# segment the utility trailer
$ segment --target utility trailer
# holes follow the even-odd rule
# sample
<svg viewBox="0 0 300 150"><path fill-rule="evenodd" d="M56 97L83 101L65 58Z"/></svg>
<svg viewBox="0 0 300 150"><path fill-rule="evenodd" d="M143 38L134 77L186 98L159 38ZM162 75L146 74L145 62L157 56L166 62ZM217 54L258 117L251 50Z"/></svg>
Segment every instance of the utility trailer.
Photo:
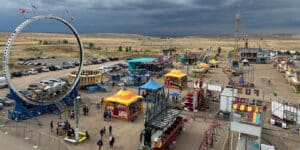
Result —
<svg viewBox="0 0 300 150"><path fill-rule="evenodd" d="M282 102L274 101L271 104L271 117L270 122L272 125L276 125L282 127L280 128L288 129L288 124L299 124L300 119L298 119L300 112L295 104Z"/></svg>

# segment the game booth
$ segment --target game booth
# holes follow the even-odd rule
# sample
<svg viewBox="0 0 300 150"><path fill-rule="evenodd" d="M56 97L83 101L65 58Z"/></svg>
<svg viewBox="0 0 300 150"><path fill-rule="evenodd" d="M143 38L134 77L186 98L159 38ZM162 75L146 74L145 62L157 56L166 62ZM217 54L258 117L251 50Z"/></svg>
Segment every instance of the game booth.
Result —
<svg viewBox="0 0 300 150"><path fill-rule="evenodd" d="M164 75L164 82L166 87L172 87L179 88L181 87L183 89L187 87L188 86L187 82L188 82L187 78L187 74L186 74L179 70L172 70L172 71Z"/></svg>
<svg viewBox="0 0 300 150"><path fill-rule="evenodd" d="M124 87L121 90L114 95L110 97L104 99L105 108L105 112L108 111L112 111L112 117L128 120L128 121L133 120L141 113L143 112L143 97L135 94Z"/></svg>

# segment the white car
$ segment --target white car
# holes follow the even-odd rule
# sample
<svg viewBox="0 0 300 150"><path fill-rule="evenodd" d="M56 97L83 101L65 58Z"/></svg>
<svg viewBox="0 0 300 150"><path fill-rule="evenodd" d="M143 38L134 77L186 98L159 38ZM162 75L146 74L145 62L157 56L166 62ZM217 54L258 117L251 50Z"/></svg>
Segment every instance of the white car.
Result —
<svg viewBox="0 0 300 150"><path fill-rule="evenodd" d="M0 77L0 88L3 88L8 87L8 83L5 77Z"/></svg>
<svg viewBox="0 0 300 150"><path fill-rule="evenodd" d="M37 74L38 73L35 69L31 69L27 71L29 74Z"/></svg>
<svg viewBox="0 0 300 150"><path fill-rule="evenodd" d="M49 79L49 81L53 83L53 86L57 86L58 85L63 86L67 84L66 82L58 79Z"/></svg>
<svg viewBox="0 0 300 150"><path fill-rule="evenodd" d="M49 72L50 71L49 68L50 67L44 66L42 68L43 73L44 72Z"/></svg>
<svg viewBox="0 0 300 150"><path fill-rule="evenodd" d="M109 72L113 70L112 67L108 66L102 66L97 70L99 70L103 73L105 73Z"/></svg>

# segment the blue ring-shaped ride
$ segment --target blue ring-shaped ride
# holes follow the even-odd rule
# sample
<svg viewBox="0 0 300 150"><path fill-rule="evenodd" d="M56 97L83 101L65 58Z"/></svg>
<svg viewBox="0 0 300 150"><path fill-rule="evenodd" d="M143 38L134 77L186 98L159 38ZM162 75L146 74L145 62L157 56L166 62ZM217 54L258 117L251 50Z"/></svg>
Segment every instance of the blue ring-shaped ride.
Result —
<svg viewBox="0 0 300 150"><path fill-rule="evenodd" d="M80 39L80 37L78 33L74 27L67 21L62 18L56 16L50 15L46 15L48 16L38 16L32 17L26 20L18 26L8 39L7 44L4 50L3 61L3 72L6 79L8 83L10 89L12 89L22 100L34 105L48 105L56 103L60 101L65 97L70 94L73 89L76 88L77 85L76 85L79 81L82 70L83 64L84 50L83 45ZM13 84L11 79L11 75L9 71L9 64L10 50L16 38L23 29L30 24L40 20L44 20L45 19L50 19L58 21L62 23L68 27L76 38L80 51L80 56L79 60L80 62L78 71L75 79L69 90L55 99L51 99L51 101L44 100L40 100L40 99L36 100L30 99L26 97L17 90Z"/></svg>

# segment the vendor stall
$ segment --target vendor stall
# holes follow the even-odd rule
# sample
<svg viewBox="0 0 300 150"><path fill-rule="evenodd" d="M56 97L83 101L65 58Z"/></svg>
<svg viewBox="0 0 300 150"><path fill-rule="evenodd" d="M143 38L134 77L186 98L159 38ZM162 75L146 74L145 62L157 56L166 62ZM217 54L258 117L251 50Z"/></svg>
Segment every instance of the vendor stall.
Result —
<svg viewBox="0 0 300 150"><path fill-rule="evenodd" d="M105 107L105 112L111 112L112 116L112 117L119 118L127 120L134 120L139 114L143 112L143 103L142 101L143 97L135 94L123 87L121 90L114 95L110 97L104 99Z"/></svg>
<svg viewBox="0 0 300 150"><path fill-rule="evenodd" d="M179 70L172 70L172 71L164 75L164 82L166 87L171 87L182 88L182 89L187 87L188 86L187 81L187 74L186 74Z"/></svg>

